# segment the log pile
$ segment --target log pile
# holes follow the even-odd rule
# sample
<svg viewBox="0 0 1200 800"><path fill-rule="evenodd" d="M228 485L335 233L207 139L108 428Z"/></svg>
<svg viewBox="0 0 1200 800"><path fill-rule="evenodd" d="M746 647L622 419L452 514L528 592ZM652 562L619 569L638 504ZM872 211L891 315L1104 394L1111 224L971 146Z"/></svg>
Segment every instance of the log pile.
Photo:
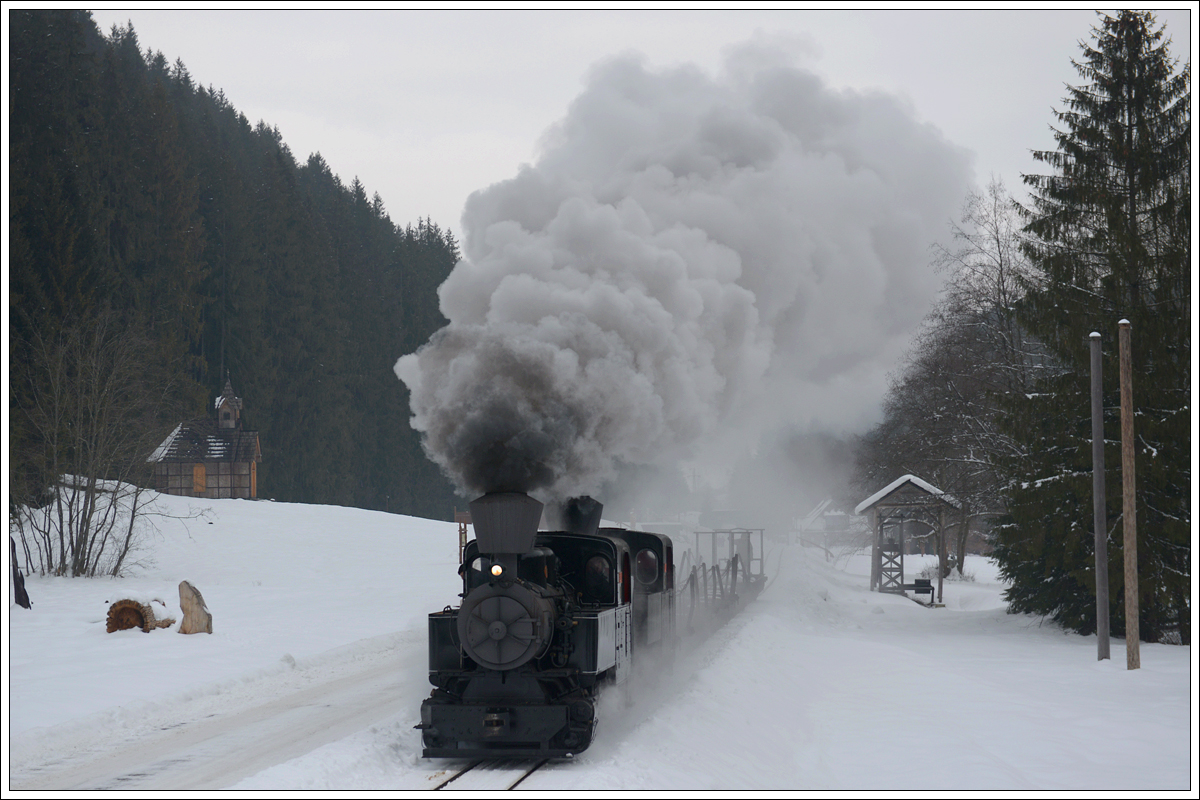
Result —
<svg viewBox="0 0 1200 800"><path fill-rule="evenodd" d="M120 630L139 628L144 632L149 632L156 628L165 628L174 625L176 620L170 617L158 619L153 607L153 603L145 603L131 599L124 599L113 602L110 606L107 619L107 632L111 633ZM163 611L167 610L163 603Z"/></svg>

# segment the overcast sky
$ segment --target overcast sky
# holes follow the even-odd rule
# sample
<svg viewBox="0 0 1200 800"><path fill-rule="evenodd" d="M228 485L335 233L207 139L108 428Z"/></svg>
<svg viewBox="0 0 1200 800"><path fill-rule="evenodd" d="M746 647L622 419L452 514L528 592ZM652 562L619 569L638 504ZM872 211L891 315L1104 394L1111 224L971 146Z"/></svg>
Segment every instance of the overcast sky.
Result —
<svg viewBox="0 0 1200 800"><path fill-rule="evenodd" d="M393 220L401 225L426 216L460 236L463 204L472 192L513 176L519 164L535 161L540 137L580 93L591 66L609 57L633 51L642 54L651 68L690 63L717 75L728 47L762 38L791 52L796 65L813 71L833 87L888 92L910 103L918 119L938 128L949 140L974 152L974 179L982 186L995 174L1014 192L1021 191L1020 172L1042 172L1028 151L1052 148L1052 109L1061 107L1066 85L1083 83L1070 63L1098 19L1092 11L521 11L159 11L135 9L92 11L102 31L131 20L143 48L160 49L170 62L180 58L198 83L223 89L232 104L250 119L276 125L299 162L317 150L347 184L357 175L370 194L379 192ZM1181 61L1190 58L1192 14L1184 8L1157 12Z"/></svg>

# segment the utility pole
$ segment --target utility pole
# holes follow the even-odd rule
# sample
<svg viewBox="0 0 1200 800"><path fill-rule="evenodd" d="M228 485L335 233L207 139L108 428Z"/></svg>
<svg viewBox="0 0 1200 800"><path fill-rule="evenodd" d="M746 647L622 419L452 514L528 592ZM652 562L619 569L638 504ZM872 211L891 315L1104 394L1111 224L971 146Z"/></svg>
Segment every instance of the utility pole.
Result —
<svg viewBox="0 0 1200 800"><path fill-rule="evenodd" d="M1093 332L1090 337L1093 485L1093 500L1096 600L1097 660L1110 659L1109 594L1107 554L1107 527L1103 421L1101 333Z"/></svg>
<svg viewBox="0 0 1200 800"><path fill-rule="evenodd" d="M1127 670L1140 669L1139 617L1135 489L1134 426L1132 392L1132 373L1130 349L1130 320L1122 319L1119 324L1120 386L1122 447L1122 470L1124 553L1125 626L1127 650Z"/></svg>

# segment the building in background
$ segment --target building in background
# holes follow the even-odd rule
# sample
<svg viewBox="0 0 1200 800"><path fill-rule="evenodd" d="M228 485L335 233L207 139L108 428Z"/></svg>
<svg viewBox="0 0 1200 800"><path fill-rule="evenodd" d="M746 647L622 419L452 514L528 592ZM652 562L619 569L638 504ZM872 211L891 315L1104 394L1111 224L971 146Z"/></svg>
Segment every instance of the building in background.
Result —
<svg viewBox="0 0 1200 800"><path fill-rule="evenodd" d="M155 489L163 493L183 496L213 498L244 498L253 499L257 497L257 465L261 460L258 431L243 430L242 419L243 400L235 396L228 378L223 391L215 400L216 419L204 419L181 422L148 459L155 464Z"/></svg>

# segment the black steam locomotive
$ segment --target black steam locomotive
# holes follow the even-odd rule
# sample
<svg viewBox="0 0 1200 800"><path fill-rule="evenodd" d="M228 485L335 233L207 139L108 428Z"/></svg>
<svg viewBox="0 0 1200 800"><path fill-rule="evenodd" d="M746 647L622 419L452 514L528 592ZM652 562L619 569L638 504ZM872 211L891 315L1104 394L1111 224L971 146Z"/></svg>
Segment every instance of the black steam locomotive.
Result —
<svg viewBox="0 0 1200 800"><path fill-rule="evenodd" d="M671 539L665 535L599 527L602 505L588 497L568 503L561 531L538 532L543 504L520 492L487 493L470 504L476 539L466 545L461 571L464 585L461 606L429 614L429 679L435 688L421 706L424 757L569 757L589 747L596 729L596 701L602 686L626 682L637 656L673 646L675 637L674 562Z"/></svg>

